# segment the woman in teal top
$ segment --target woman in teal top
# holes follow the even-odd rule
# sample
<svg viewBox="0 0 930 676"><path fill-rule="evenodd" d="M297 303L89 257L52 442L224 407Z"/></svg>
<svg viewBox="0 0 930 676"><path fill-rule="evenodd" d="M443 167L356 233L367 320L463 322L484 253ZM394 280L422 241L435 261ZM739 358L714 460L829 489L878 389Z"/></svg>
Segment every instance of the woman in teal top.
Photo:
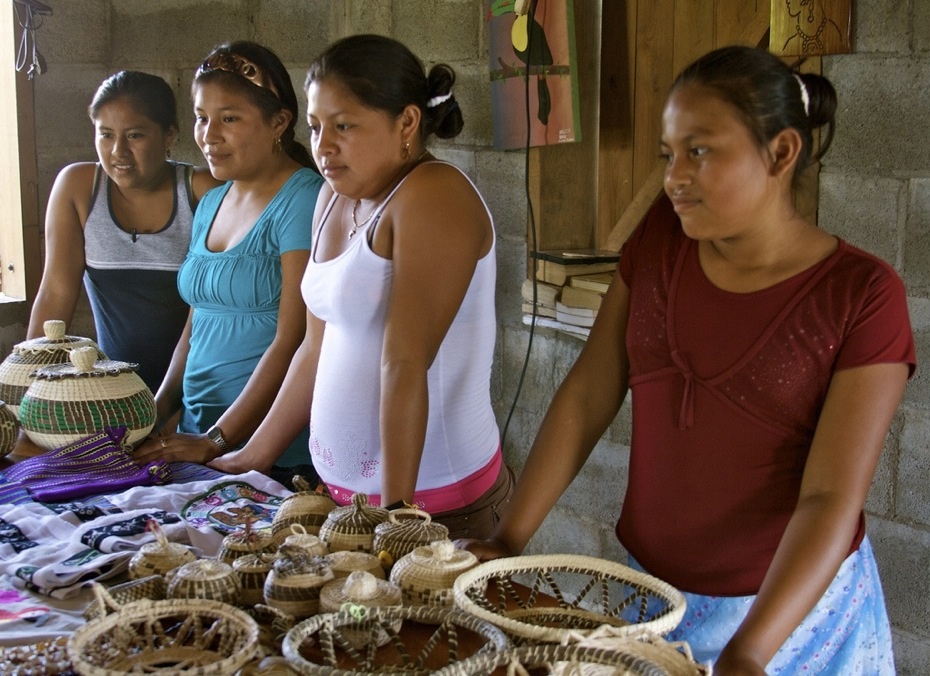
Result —
<svg viewBox="0 0 930 676"><path fill-rule="evenodd" d="M293 139L298 100L286 70L273 52L253 42L236 42L216 48L197 70L192 86L195 114L195 137L215 178L227 182L205 194L195 214L190 251L178 274L179 291L192 310L164 381L155 396L162 427L179 412L178 434L162 433L146 442L136 454L141 461L153 458L207 462L245 443L269 410L281 386L290 361L304 334L306 316L298 286L309 256L312 218L322 179L314 170L307 150ZM289 466L310 463L306 433L296 440L279 464Z"/></svg>

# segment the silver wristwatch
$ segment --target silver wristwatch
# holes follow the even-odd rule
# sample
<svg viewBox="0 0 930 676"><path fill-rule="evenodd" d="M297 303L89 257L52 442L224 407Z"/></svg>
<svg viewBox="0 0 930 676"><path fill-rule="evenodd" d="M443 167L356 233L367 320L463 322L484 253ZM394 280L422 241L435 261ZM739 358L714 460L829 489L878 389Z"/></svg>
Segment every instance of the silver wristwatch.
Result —
<svg viewBox="0 0 930 676"><path fill-rule="evenodd" d="M223 436L219 426L213 425L206 433L209 439L218 446L221 451L226 452L231 450L230 446Z"/></svg>

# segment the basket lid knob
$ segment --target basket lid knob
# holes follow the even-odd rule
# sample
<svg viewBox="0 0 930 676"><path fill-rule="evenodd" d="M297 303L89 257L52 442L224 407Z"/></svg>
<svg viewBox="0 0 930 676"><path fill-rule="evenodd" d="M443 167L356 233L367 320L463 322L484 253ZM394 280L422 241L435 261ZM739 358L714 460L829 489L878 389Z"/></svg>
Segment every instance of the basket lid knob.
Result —
<svg viewBox="0 0 930 676"><path fill-rule="evenodd" d="M45 336L48 340L60 340L64 338L66 328L64 320L46 320L43 324L43 329Z"/></svg>
<svg viewBox="0 0 930 676"><path fill-rule="evenodd" d="M70 359L72 364L81 372L89 372L93 371L97 360L97 350L89 346L72 349L70 353Z"/></svg>
<svg viewBox="0 0 930 676"><path fill-rule="evenodd" d="M366 571L354 571L348 575L343 586L343 591L346 596L354 600L368 600L377 596L379 592L378 578Z"/></svg>

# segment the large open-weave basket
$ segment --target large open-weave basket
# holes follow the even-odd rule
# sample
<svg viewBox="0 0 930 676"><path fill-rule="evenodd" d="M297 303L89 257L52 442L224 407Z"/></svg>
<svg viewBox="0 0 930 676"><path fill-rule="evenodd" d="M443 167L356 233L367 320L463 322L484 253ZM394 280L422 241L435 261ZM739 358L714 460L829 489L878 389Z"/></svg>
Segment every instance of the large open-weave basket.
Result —
<svg viewBox="0 0 930 676"><path fill-rule="evenodd" d="M608 624L616 636L632 635L646 631L656 635L663 635L677 626L684 614L686 606L685 598L677 589L658 579L615 562L588 556L557 554L501 558L483 563L461 574L454 582L453 593L456 606L466 612L497 625L517 639L546 643L560 643L571 632L582 634Z"/></svg>
<svg viewBox="0 0 930 676"><path fill-rule="evenodd" d="M242 610L221 602L203 599L177 599L160 601L142 600L133 602L108 615L90 622L76 630L69 640L67 650L75 671L83 676L114 676L127 673L157 673L163 676L229 676L255 656L259 646L259 631L256 621Z"/></svg>
<svg viewBox="0 0 930 676"><path fill-rule="evenodd" d="M343 612L321 614L303 621L289 631L282 644L282 651L292 668L303 674L320 674L328 676L357 676L363 674L407 674L420 676L433 673L474 655L505 650L511 647L510 641L499 628L479 618L448 608L420 606L347 610ZM373 638L382 634L389 636L386 644L379 647L374 639L357 650L358 632L369 632Z"/></svg>
<svg viewBox="0 0 930 676"><path fill-rule="evenodd" d="M690 656L677 650L670 644L664 644L627 638L625 642L609 648L577 645L537 644L514 647L504 651L476 655L436 672L433 676L486 676L498 669L505 669L507 674L530 674L543 672L550 675L573 676L706 676L709 672L708 668L694 663Z"/></svg>

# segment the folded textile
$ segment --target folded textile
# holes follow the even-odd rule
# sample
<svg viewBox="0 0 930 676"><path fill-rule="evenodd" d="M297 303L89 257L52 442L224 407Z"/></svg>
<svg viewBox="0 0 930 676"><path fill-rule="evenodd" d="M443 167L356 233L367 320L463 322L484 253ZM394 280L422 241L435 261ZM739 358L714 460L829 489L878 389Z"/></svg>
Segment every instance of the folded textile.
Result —
<svg viewBox="0 0 930 676"><path fill-rule="evenodd" d="M166 462L160 460L141 465L131 458L131 449L123 444L127 429L124 425L106 429L92 436L17 463L4 471L5 480L23 485L34 500L41 502L61 502L98 494L118 492L138 485L156 485L168 483L171 479L171 471Z"/></svg>

